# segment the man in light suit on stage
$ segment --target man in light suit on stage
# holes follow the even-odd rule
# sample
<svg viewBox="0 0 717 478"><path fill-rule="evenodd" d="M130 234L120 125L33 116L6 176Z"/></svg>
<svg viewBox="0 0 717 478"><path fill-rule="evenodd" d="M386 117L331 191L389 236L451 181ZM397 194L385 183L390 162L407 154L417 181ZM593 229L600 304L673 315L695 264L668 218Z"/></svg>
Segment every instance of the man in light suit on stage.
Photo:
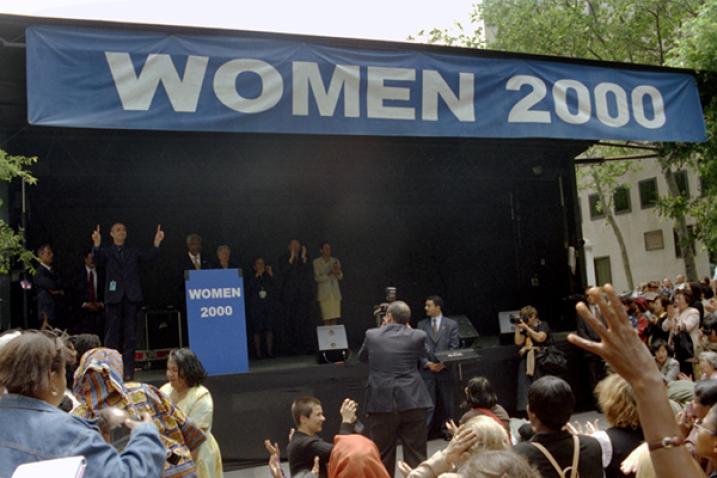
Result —
<svg viewBox="0 0 717 478"><path fill-rule="evenodd" d="M446 421L456 419L455 395L454 393L455 383L453 375L435 356L436 352L458 349L460 345L458 323L454 320L443 316L444 303L441 297L434 295L426 299L424 309L429 317L418 322L418 329L426 332L429 355L422 363L421 373L432 400L434 408L429 412L428 425L430 431L432 419L437 416L436 410L440 401L443 413L438 417L442 432L447 434Z"/></svg>
<svg viewBox="0 0 717 478"><path fill-rule="evenodd" d="M424 331L411 329L409 323L411 312L406 302L396 301L389 305L384 326L367 330L358 358L369 365L369 372L366 405L370 435L380 450L382 460L388 471L390 477L394 475L397 439L402 439L404 459L411 467L415 467L426 458L427 449L426 445L427 437L426 417L427 411L432 406L430 397L418 369L418 364L426 358L427 336Z"/></svg>

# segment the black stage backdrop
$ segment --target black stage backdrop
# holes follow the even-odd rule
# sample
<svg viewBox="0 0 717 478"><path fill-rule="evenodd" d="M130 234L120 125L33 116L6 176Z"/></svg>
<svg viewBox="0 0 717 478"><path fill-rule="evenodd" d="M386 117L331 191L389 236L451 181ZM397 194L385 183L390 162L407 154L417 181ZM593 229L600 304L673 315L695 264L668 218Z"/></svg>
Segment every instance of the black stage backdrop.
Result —
<svg viewBox="0 0 717 478"><path fill-rule="evenodd" d="M482 335L498 334L498 312L533 303L556 330L574 327L574 310L566 297L582 288L579 269L573 276L568 268L567 247L579 245L573 157L585 148L587 143L551 140L481 140L269 135L201 134L60 129L28 127L21 131L4 131L7 152L40 156L34 171L40 182L29 189L29 246L50 242L54 247L59 271L79 270L82 251L89 247L92 228L100 223L105 239L112 221L127 223L130 244L149 248L158 222L166 232L160 259L145 270L146 303L154 308L178 304L179 266L187 233L197 232L205 238L204 254L213 260L217 244L229 243L246 271L255 255L263 255L274 266L293 236L306 243L313 258L318 254L319 241L328 240L343 265L343 317L352 345L357 345L372 322L372 305L382 300L384 286L394 285L414 309L414 317L422 316L422 301L430 293L444 296L449 314L467 314ZM20 197L16 190L13 202L16 220Z"/></svg>

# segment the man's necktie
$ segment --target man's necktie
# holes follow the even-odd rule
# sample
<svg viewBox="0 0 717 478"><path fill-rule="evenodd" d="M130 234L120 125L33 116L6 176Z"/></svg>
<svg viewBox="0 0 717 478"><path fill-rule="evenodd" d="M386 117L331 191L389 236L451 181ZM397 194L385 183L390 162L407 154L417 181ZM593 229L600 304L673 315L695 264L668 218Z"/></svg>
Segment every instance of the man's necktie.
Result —
<svg viewBox="0 0 717 478"><path fill-rule="evenodd" d="M192 256L193 263L196 270L200 270L201 266L201 264L199 256Z"/></svg>
<svg viewBox="0 0 717 478"><path fill-rule="evenodd" d="M434 318L432 320L432 332L434 336L437 334L438 330L437 324L437 320L438 319Z"/></svg>
<svg viewBox="0 0 717 478"><path fill-rule="evenodd" d="M91 270L88 273L88 302L92 303L96 302L96 297L94 285L94 272L95 271Z"/></svg>

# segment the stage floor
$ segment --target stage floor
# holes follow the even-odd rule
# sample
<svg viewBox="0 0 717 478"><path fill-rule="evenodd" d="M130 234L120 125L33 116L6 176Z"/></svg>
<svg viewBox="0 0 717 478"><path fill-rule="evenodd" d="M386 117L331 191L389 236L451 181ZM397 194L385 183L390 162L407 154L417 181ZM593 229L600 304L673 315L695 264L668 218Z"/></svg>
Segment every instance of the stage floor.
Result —
<svg viewBox="0 0 717 478"><path fill-rule="evenodd" d="M327 366L327 364L318 364L315 355L310 355L285 356L276 357L272 359L250 360L250 369L248 373L263 373L281 370L303 369L308 367L317 366ZM162 363L157 362L155 366L150 369L138 369L135 376L136 381L158 385L166 383L165 369Z"/></svg>

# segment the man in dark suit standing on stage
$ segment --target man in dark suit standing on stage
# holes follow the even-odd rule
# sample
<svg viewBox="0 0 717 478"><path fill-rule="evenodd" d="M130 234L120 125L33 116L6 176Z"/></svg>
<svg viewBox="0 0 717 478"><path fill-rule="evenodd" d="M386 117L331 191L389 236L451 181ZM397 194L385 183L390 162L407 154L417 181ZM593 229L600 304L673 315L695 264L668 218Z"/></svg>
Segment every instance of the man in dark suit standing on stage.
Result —
<svg viewBox="0 0 717 478"><path fill-rule="evenodd" d="M427 411L432 405L428 392L418 370L418 363L426 358L427 336L424 331L411 329L409 323L411 312L406 302L396 301L389 304L384 326L368 330L359 353L359 360L369 363L369 371L366 407L371 438L379 448L382 460L388 471L390 476L394 476L396 448L398 438L402 440L404 459L411 467L415 467L426 459L427 447L427 434L426 419Z"/></svg>
<svg viewBox="0 0 717 478"><path fill-rule="evenodd" d="M88 333L95 334L102 338L104 334L104 276L100 274L95 264L92 251L87 251L83 257L83 265L74 283L74 302L79 311L77 315L74 319L79 321L73 327L75 333Z"/></svg>
<svg viewBox="0 0 717 478"><path fill-rule="evenodd" d="M38 248L37 253L39 264L33 282L36 290L38 321L38 328L45 329L52 327L58 327L57 312L57 302L64 294L58 275L53 267L54 254L50 244L43 244Z"/></svg>
<svg viewBox="0 0 717 478"><path fill-rule="evenodd" d="M132 380L134 375L135 329L137 312L143 300L139 268L140 262L149 262L159 255L159 247L164 238L164 233L158 224L154 239L153 248L145 252L125 246L127 234L126 226L121 223L114 223L109 232L113 242L112 246L103 246L99 224L92 234L94 259L97 264L104 267L106 277L104 290L106 315L104 346L122 352L124 367L124 380Z"/></svg>
<svg viewBox="0 0 717 478"><path fill-rule="evenodd" d="M422 362L421 374L431 397L434 407L428 415L428 426L430 431L433 418L438 417L441 429L447 435L446 421L456 419L454 386L455 388L454 377L450 370L436 358L435 353L450 350L458 349L460 345L458 323L454 320L443 316L444 303L441 297L434 295L426 299L424 308L428 317L418 322L418 329L426 331L429 357ZM440 401L443 413L439 416L436 412Z"/></svg>
<svg viewBox="0 0 717 478"><path fill-rule="evenodd" d="M188 344L188 322L186 302L186 298L185 281L189 275L187 271L194 270L202 270L210 268L209 264L206 258L202 253L203 245L203 239L198 233L190 233L186 239L186 250L179 262L180 270L177 275L177 289L178 293L177 298L179 302L179 309L181 312L181 324L182 344Z"/></svg>

